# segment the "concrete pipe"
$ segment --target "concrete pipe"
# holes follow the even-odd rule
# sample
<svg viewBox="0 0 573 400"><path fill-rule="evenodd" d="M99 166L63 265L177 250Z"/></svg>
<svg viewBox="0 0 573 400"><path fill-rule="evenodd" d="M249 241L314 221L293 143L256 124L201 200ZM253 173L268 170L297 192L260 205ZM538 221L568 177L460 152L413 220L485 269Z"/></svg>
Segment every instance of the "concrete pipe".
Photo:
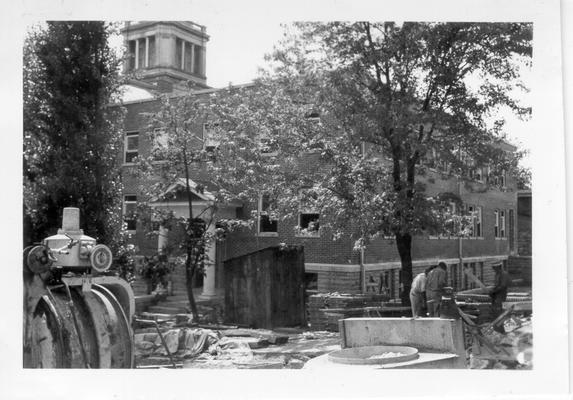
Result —
<svg viewBox="0 0 573 400"><path fill-rule="evenodd" d="M91 285L88 290L82 290L82 286L73 286L59 285L49 290L37 303L29 328L29 356L24 359L24 366L30 368L132 368L134 364L134 353L133 336L129 318L114 294L103 285Z"/></svg>

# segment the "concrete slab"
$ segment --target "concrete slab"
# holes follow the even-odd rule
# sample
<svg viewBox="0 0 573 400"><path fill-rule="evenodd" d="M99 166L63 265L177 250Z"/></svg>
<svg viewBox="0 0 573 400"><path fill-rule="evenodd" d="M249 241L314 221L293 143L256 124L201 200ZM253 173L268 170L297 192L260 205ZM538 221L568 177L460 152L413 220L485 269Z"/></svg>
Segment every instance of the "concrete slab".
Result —
<svg viewBox="0 0 573 400"><path fill-rule="evenodd" d="M457 368L459 355L450 353L442 353L420 352L417 359L408 361L386 364L360 365L352 365L335 363L329 360L328 354L321 355L306 362L303 369L312 370L319 370L323 371L328 370L351 371L354 373L366 370L401 369L450 369Z"/></svg>
<svg viewBox="0 0 573 400"><path fill-rule="evenodd" d="M451 362L453 368L466 368L465 351L463 328L461 320L434 318L348 318L340 321L340 331L342 347L345 348L386 345L409 346L416 348L421 352L447 354L453 354L457 356Z"/></svg>

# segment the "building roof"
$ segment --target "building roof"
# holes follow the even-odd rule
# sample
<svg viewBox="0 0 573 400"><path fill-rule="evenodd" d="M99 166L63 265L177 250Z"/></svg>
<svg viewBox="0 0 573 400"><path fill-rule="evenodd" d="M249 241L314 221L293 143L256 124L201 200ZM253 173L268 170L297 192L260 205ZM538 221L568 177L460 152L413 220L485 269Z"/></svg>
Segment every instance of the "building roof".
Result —
<svg viewBox="0 0 573 400"><path fill-rule="evenodd" d="M146 100L151 100L155 98L155 96L153 92L144 88L129 84L123 85L120 89L122 102L130 102Z"/></svg>
<svg viewBox="0 0 573 400"><path fill-rule="evenodd" d="M194 181L189 178L189 184L192 194L196 196L200 199L206 201L214 201L215 197L212 192L211 192L206 189L206 185ZM185 178L179 178L167 188L162 195L155 199L152 199L153 202L159 201L164 198L168 195L176 192L186 187L186 182Z"/></svg>

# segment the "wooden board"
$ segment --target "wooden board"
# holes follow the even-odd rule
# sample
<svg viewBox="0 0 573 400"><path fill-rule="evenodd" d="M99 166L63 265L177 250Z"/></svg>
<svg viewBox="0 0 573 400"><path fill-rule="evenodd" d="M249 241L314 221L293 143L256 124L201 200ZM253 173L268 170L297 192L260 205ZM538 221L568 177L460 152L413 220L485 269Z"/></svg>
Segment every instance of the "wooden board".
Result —
<svg viewBox="0 0 573 400"><path fill-rule="evenodd" d="M225 273L225 317L226 323L240 324L255 328L269 328L281 326L305 325L304 263L304 252L302 247L290 247L286 249L277 246L265 249L229 260L224 263Z"/></svg>

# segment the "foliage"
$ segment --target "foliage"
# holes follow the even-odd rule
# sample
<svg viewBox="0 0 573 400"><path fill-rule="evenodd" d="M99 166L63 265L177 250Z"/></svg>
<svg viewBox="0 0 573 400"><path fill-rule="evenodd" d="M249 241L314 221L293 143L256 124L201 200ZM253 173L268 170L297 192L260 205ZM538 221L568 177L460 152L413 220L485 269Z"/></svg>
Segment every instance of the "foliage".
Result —
<svg viewBox="0 0 573 400"><path fill-rule="evenodd" d="M517 188L521 190L531 190L531 170L528 168L518 167L516 176L517 182Z"/></svg>
<svg viewBox="0 0 573 400"><path fill-rule="evenodd" d="M270 68L252 88L230 89L213 100L219 123L225 133L219 137L218 160L212 167L219 184L253 202L260 193L267 193L275 199L273 212L280 218L293 219L304 201L306 207L320 211L320 230L330 230L335 239L351 227L357 248L363 248L374 237L381 234L394 234L401 260L405 299L412 279L411 241L413 235L424 231L444 229L453 218L445 202L425 192L426 163L434 157L462 180L470 178L476 167L489 163L493 175L516 169L517 161L499 135L504 121L488 126L486 118L502 105L508 107L520 116L527 117L530 111L511 97L512 89L525 87L519 80L519 65L530 66L532 25L516 23L407 23L334 22L330 23L297 23L290 26L286 39L269 58ZM301 200L301 188L307 188L311 195Z"/></svg>
<svg viewBox="0 0 573 400"><path fill-rule="evenodd" d="M186 286L192 313L197 319L198 315L192 289L193 278L197 273L204 273L204 263L215 261L209 259L205 249L214 241L224 236L226 231L236 225L227 219L216 226L216 216L219 204L229 198L228 193L215 191L202 181L192 181L191 177L201 173L205 163L211 162L212 156L207 142L203 139L203 124L208 123L210 116L209 104L192 93L172 98L164 96L158 98L159 108L157 112L146 114L149 124L144 136L151 145L150 153L139 157L136 173L142 183L141 192L145 201L138 206L139 218L146 230L152 234L162 234L156 227L160 226L169 230L168 245L164 250L167 255L185 256ZM171 209L158 206L153 206L153 202L165 202L174 199L183 202L188 206L177 215Z"/></svg>
<svg viewBox="0 0 573 400"><path fill-rule="evenodd" d="M174 270L174 265L169 260L167 256L163 253L158 253L148 257L146 256L140 271L140 275L149 282L152 291L156 289L159 284L161 284L163 288L167 288L167 276Z"/></svg>
<svg viewBox="0 0 573 400"><path fill-rule="evenodd" d="M119 57L108 47L108 38L114 27L107 23L95 21L67 21L63 22L49 22L44 25L30 29L25 41L24 52L24 212L29 228L25 233L25 242L36 242L53 233L61 224L62 208L72 206L80 208L82 229L101 242L111 244L121 230L121 184L118 154L122 141L122 109L108 106L115 101L120 81L118 74Z"/></svg>
<svg viewBox="0 0 573 400"><path fill-rule="evenodd" d="M134 257L138 251L137 247L129 242L129 235L123 230L118 236L119 240L113 242L111 248L113 255L113 263L111 269L116 272L117 275L131 284L136 280L136 262Z"/></svg>

